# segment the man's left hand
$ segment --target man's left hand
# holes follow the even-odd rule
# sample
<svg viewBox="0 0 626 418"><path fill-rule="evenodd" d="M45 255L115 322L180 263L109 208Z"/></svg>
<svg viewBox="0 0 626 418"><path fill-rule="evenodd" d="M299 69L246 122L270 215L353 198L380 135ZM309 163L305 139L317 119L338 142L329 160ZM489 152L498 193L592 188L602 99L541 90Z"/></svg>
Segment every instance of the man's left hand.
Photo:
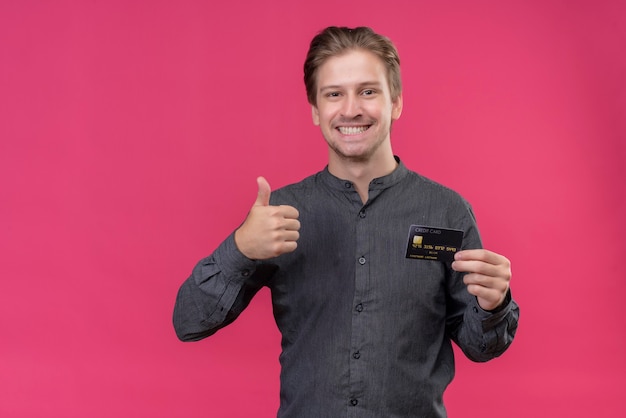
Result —
<svg viewBox="0 0 626 418"><path fill-rule="evenodd" d="M481 308L487 311L493 310L500 306L504 301L509 289L509 284L511 277L511 264L509 260L503 256L485 249L462 250L455 254L455 260L452 264L452 268L456 271L461 272L466 272L463 280L467 287L468 292L476 297Z"/></svg>

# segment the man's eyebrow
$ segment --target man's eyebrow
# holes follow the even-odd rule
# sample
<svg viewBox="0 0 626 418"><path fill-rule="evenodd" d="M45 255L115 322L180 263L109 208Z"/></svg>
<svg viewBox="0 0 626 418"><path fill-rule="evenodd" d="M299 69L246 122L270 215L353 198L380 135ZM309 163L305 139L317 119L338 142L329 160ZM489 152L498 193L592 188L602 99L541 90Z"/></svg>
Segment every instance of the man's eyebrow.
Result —
<svg viewBox="0 0 626 418"><path fill-rule="evenodd" d="M380 88L381 87L381 83L377 81L371 81L369 82L365 82L357 84L358 89L359 88L372 87ZM327 85L329 86L324 86L320 87L319 91L331 90L335 90L345 88L345 86L343 85Z"/></svg>

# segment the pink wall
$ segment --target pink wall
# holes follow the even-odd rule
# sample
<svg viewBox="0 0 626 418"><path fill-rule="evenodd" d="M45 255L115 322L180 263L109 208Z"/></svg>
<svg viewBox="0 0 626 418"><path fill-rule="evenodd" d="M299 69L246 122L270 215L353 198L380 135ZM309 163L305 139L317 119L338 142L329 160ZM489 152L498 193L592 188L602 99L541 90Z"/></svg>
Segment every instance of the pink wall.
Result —
<svg viewBox="0 0 626 418"><path fill-rule="evenodd" d="M209 253L244 217L256 194L255 176L264 174L274 187L296 181L325 166L326 150L317 128L311 123L300 72L308 42L315 32L328 24L369 25L395 40L403 60L405 111L393 131L394 148L410 168L458 190L473 203L487 247L507 255L513 261L513 291L523 310L518 338L503 358L479 366L459 357L456 378L446 396L451 417L623 417L626 340L624 257L626 229L626 53L626 11L621 1L347 1L321 0L304 5L286 0L257 2L163 1L2 1L0 9L0 417L272 417L277 409L279 336L272 323L268 293L263 291L237 322L208 340L192 344L178 343L170 322L176 291L197 260Z"/></svg>

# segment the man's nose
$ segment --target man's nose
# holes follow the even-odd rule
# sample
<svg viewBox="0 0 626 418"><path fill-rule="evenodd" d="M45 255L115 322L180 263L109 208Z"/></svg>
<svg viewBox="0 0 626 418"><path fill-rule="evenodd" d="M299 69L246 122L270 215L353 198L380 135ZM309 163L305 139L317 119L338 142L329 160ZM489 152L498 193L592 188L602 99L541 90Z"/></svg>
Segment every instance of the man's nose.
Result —
<svg viewBox="0 0 626 418"><path fill-rule="evenodd" d="M356 96L350 94L346 96L343 102L342 111L342 116L349 118L353 118L359 116L361 113L361 104L359 100Z"/></svg>

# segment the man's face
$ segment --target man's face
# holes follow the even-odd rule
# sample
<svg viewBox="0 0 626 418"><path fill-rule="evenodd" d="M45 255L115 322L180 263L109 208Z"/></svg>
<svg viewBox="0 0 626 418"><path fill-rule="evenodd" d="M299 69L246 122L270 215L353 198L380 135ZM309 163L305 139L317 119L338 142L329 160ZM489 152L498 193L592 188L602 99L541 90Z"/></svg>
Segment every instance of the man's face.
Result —
<svg viewBox="0 0 626 418"><path fill-rule="evenodd" d="M402 108L402 100L401 96L392 102L384 64L375 54L364 50L351 50L341 55L332 57L319 67L317 75L317 105L312 107L313 123L319 126L331 150L331 158L334 156L355 161L368 161L381 149L381 145L389 142L391 122L399 118Z"/></svg>

